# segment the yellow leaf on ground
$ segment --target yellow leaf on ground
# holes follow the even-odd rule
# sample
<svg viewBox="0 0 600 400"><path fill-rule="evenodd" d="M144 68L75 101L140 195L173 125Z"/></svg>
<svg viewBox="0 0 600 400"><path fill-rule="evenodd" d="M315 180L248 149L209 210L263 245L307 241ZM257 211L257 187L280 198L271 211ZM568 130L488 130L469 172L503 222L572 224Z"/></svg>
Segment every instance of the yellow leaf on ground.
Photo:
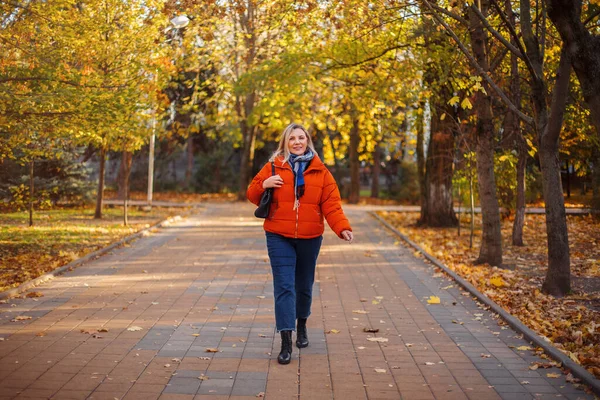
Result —
<svg viewBox="0 0 600 400"><path fill-rule="evenodd" d="M441 302L439 297L435 296L430 296L430 297L427 301L428 304L440 304Z"/></svg>
<svg viewBox="0 0 600 400"><path fill-rule="evenodd" d="M562 375L558 373L546 373L547 377L552 378L558 378Z"/></svg>
<svg viewBox="0 0 600 400"><path fill-rule="evenodd" d="M494 277L489 280L490 284L494 285L496 287L501 287L505 286L505 283L502 278L497 276L498 277Z"/></svg>
<svg viewBox="0 0 600 400"><path fill-rule="evenodd" d="M524 351L528 350L532 350L532 348L528 346L521 346L517 347L517 350Z"/></svg>

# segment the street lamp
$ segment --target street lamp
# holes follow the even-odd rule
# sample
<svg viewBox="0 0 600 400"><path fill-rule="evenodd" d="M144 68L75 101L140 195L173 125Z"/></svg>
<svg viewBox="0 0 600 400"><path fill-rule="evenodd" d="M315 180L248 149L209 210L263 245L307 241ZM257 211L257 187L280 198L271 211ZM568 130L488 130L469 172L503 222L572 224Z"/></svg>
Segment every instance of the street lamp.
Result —
<svg viewBox="0 0 600 400"><path fill-rule="evenodd" d="M152 121L152 134L150 139L149 148L148 182L147 193L147 205L150 210L152 206L153 192L153 183L155 143L156 123L156 108L154 114ZM175 29L180 29L185 27L189 24L190 20L187 16L183 15L179 15L181 16L176 16L169 21ZM156 71L154 78L156 82L158 71Z"/></svg>

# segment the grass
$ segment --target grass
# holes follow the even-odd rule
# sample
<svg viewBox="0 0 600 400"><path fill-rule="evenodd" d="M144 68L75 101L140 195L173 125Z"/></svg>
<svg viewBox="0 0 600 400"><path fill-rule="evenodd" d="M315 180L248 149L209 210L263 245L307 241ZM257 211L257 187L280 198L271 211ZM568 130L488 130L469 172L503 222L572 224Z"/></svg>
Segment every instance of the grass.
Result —
<svg viewBox="0 0 600 400"><path fill-rule="evenodd" d="M123 226L122 208L104 208L102 220L93 219L94 208L62 209L34 212L34 226L28 227L29 215L25 212L20 212L0 214L0 291L10 289L50 271L152 225L168 217L185 211L181 209L154 208L150 211L144 211L131 207L129 214L129 226Z"/></svg>

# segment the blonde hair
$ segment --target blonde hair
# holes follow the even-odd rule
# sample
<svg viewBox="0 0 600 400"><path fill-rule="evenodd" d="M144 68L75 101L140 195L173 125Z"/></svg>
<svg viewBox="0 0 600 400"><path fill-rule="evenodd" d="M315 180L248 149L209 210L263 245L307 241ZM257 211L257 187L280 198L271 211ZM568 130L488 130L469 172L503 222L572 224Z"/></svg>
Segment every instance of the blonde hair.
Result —
<svg viewBox="0 0 600 400"><path fill-rule="evenodd" d="M302 125L294 123L290 123L284 130L280 138L279 144L277 149L270 157L269 161L273 161L279 157L283 157L283 163L289 162L290 154L289 149L287 144L290 136L292 132L296 129L300 129L306 134L307 138L307 148L311 150L315 155L317 154L311 137L307 130Z"/></svg>

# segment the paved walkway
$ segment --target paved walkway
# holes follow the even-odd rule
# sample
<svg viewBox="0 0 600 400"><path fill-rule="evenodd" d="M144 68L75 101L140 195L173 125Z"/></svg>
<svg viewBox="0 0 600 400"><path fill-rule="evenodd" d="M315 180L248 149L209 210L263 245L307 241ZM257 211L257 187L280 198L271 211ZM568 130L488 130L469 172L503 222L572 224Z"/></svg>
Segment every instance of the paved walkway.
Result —
<svg viewBox="0 0 600 400"><path fill-rule="evenodd" d="M349 245L327 232L319 261L313 311L309 324L310 347L294 351L292 364L283 367L276 362L280 338L275 336L271 279L261 222L253 217L250 204L211 204L200 214L174 224L37 288L43 297L10 300L0 306L0 398L113 399L257 399L386 399L424 400L429 399L592 399L566 382L564 376L549 379L548 373L561 373L556 368L529 370L529 364L541 360L530 352L516 349L527 344L514 332L498 325L492 315L482 310L455 285L432 271L359 207L347 207L355 231L356 243ZM430 295L440 296L441 304L426 304ZM380 330L376 333L364 332L364 328Z"/></svg>

